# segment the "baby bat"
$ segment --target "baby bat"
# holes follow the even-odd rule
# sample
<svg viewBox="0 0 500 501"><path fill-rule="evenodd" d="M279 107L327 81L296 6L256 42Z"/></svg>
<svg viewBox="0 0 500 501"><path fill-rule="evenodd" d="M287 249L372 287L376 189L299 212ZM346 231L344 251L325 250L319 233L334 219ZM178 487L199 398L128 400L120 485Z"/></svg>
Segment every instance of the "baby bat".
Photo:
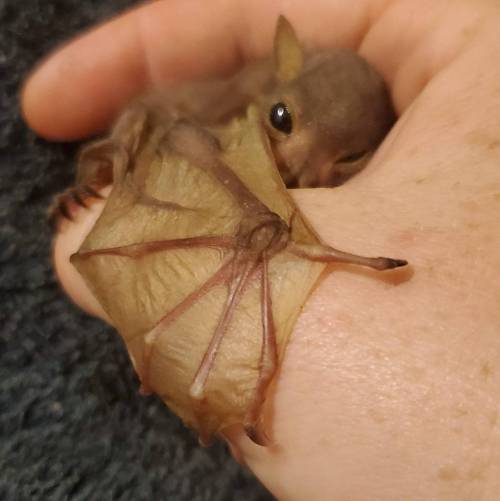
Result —
<svg viewBox="0 0 500 501"><path fill-rule="evenodd" d="M355 52L349 49L339 48L306 51L302 48L292 27L285 18L281 16L275 33L274 46L274 57L250 64L230 78L188 83L152 93L132 103L119 119L111 141L126 142L126 136L134 126L126 116L136 116L133 109L137 107L146 107L166 121L186 119L206 128L218 127L227 123L231 118L244 115L249 104L254 103L260 111L262 123L268 134L279 170L288 187L310 187L339 185L361 170L395 121L395 115L386 85L377 71ZM109 140L92 144L82 151L76 187L69 189L57 198L50 211L56 219L59 215L71 220L74 204L85 206L88 198L100 198L96 190L112 182L112 170L109 163L99 161L109 148Z"/></svg>
<svg viewBox="0 0 500 501"><path fill-rule="evenodd" d="M80 160L78 178L80 185L90 187L113 182L113 187L99 220L71 260L124 339L145 392L154 391L190 426L199 432L201 443L208 443L213 435L234 424L241 424L251 439L262 446L269 443L261 417L265 395L285 350L287 340L301 308L326 266L333 262L353 263L384 271L406 265L407 261L383 257L369 258L343 252L322 244L289 197L275 161L284 162L292 175L305 180L304 166L325 146L320 143L330 138L321 119L311 125L309 115L294 103L295 92L304 96L308 85L291 83L315 72L316 65L309 66L286 19L279 18L275 40L275 61L280 93L260 95L248 108L247 113L227 121L206 119L202 106L189 109L167 105L151 107L151 100L138 101L120 117L108 138L88 146ZM370 141L350 139L351 152L374 147L373 133ZM299 142L308 152L298 170L293 152ZM236 107L221 111L228 118Z"/></svg>

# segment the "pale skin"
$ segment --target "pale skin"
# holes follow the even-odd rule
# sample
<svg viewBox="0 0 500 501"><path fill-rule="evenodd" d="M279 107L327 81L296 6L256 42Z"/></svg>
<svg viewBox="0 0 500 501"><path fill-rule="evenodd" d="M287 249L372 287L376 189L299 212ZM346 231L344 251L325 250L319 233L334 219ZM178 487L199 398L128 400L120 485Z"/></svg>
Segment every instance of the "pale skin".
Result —
<svg viewBox="0 0 500 501"><path fill-rule="evenodd" d="M355 46L381 72L389 84L400 120L366 170L341 188L294 191L295 200L327 244L361 254L396 255L411 261L410 275L389 281L374 273L340 266L320 284L306 305L293 332L278 380L270 395L272 411L269 416L275 447L258 447L238 429L228 434L236 452L279 499L294 500L496 500L500 491L500 427L498 389L500 385L500 167L500 69L496 63L500 47L500 3L474 0L320 2L234 1L171 0L154 2L108 23L58 52L30 78L23 92L23 109L29 124L42 135L54 139L73 139L102 129L127 100L151 84L160 85L164 81L226 72L269 51L276 15L283 12L295 26L301 39L311 44ZM94 314L103 316L68 261L100 210L96 202L90 211L79 211L75 223L65 224L55 243L56 266L63 285L77 303Z"/></svg>

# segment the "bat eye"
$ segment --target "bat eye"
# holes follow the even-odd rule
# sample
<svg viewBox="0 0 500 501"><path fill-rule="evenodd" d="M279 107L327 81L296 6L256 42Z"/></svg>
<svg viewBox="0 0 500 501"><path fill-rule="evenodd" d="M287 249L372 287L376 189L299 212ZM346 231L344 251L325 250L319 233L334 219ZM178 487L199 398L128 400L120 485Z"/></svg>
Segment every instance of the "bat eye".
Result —
<svg viewBox="0 0 500 501"><path fill-rule="evenodd" d="M343 157L338 160L339 163L351 163L355 162L363 157L366 153L366 151L363 151L347 155Z"/></svg>
<svg viewBox="0 0 500 501"><path fill-rule="evenodd" d="M279 131L289 135L292 131L292 117L287 105L281 102L277 102L271 109L269 117L270 122L273 127Z"/></svg>

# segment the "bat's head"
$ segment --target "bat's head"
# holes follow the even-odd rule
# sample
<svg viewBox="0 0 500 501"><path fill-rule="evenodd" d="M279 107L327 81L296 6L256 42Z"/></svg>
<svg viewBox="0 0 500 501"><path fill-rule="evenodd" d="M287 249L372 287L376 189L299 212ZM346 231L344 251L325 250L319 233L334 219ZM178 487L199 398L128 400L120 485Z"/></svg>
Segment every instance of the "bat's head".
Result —
<svg viewBox="0 0 500 501"><path fill-rule="evenodd" d="M349 49L333 49L304 54L293 29L285 18L280 17L276 31L274 50L277 84L271 92L261 97L258 103L281 171L287 184L301 186L334 185L361 169L393 124L395 115L386 87L381 77L365 60Z"/></svg>

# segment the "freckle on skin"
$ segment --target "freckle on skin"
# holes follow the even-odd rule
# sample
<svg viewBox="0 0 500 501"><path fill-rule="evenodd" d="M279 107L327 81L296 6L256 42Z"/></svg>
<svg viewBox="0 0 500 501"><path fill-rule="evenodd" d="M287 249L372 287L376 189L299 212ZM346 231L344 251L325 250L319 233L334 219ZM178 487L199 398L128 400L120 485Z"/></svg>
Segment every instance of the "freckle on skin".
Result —
<svg viewBox="0 0 500 501"><path fill-rule="evenodd" d="M438 474L438 478L443 481L453 481L459 479L460 475L456 468L452 466L445 466L440 468Z"/></svg>
<svg viewBox="0 0 500 501"><path fill-rule="evenodd" d="M473 131L465 135L464 140L465 143L476 146L480 146L488 150L492 150L500 147L500 139L493 137L489 134L477 130L473 130Z"/></svg>
<svg viewBox="0 0 500 501"><path fill-rule="evenodd" d="M386 416L380 410L373 408L367 410L369 415L375 423L380 424L386 422L387 420Z"/></svg>
<svg viewBox="0 0 500 501"><path fill-rule="evenodd" d="M408 368L408 374L411 375L412 382L417 383L421 382L425 377L427 372L426 368L422 367L414 366Z"/></svg>
<svg viewBox="0 0 500 501"><path fill-rule="evenodd" d="M454 410L453 415L455 416L453 417L459 418L467 416L469 413L469 409L468 409L463 406L457 406Z"/></svg>
<svg viewBox="0 0 500 501"><path fill-rule="evenodd" d="M467 478L470 480L481 480L483 479L488 466L487 465L484 461L480 461L471 467L467 473Z"/></svg>
<svg viewBox="0 0 500 501"><path fill-rule="evenodd" d="M479 205L476 201L472 200L466 200L461 203L462 208L469 212L474 212L478 210Z"/></svg>
<svg viewBox="0 0 500 501"><path fill-rule="evenodd" d="M477 32L477 28L472 26L467 26L462 29L462 36L465 41L469 39Z"/></svg>
<svg viewBox="0 0 500 501"><path fill-rule="evenodd" d="M481 363L480 372L482 377L486 380L492 375L493 371L493 369L491 365L488 361Z"/></svg>
<svg viewBox="0 0 500 501"><path fill-rule="evenodd" d="M493 411L489 418L489 421L492 428L495 428L498 422L498 413L497 411Z"/></svg>
<svg viewBox="0 0 500 501"><path fill-rule="evenodd" d="M481 228L481 225L477 223L473 223L470 222L466 223L466 225L467 228L472 230L476 230Z"/></svg>
<svg viewBox="0 0 500 501"><path fill-rule="evenodd" d="M413 146L412 148L408 149L408 151L406 153L407 157L412 157L416 155L419 151L419 147L417 146Z"/></svg>

